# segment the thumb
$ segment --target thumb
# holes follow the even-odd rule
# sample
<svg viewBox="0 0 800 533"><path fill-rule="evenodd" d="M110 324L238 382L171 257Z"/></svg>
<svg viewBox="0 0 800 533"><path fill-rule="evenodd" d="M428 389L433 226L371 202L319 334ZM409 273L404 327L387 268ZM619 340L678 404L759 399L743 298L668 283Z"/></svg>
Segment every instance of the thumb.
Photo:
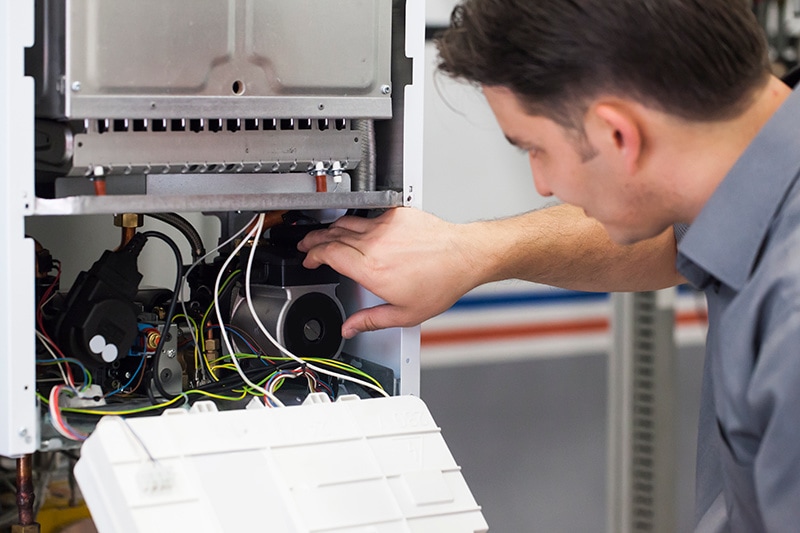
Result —
<svg viewBox="0 0 800 533"><path fill-rule="evenodd" d="M348 317L342 326L342 337L349 339L362 332L371 331L394 327L406 326L408 321L404 316L401 308L388 304L384 304L360 310Z"/></svg>

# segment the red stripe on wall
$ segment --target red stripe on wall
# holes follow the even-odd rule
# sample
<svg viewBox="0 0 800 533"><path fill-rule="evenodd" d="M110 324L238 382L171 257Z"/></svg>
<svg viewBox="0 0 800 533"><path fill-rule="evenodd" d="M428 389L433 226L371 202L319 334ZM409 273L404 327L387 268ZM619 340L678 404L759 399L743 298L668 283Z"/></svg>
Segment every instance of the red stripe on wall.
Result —
<svg viewBox="0 0 800 533"><path fill-rule="evenodd" d="M608 318L602 317L564 321L557 321L505 326L472 327L468 329L450 329L438 331L423 331L421 335L421 345L426 346L435 346L449 344L456 344L472 342L501 341L576 333L583 334L605 332L611 327ZM676 324L681 325L693 325L706 323L706 314L697 311L676 312Z"/></svg>

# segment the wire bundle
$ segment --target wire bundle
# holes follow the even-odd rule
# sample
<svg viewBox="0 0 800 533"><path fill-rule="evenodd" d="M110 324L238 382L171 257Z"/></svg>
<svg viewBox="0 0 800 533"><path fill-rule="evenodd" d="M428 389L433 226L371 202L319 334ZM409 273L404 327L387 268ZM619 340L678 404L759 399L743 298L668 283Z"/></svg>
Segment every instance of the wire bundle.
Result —
<svg viewBox="0 0 800 533"><path fill-rule="evenodd" d="M62 415L59 406L59 397L62 390L64 390L65 385L60 384L53 387L50 392L49 399L49 410L51 418L51 423L58 433L70 440L83 441L89 436L76 430L69 425Z"/></svg>
<svg viewBox="0 0 800 533"><path fill-rule="evenodd" d="M59 407L59 396L63 392L80 397L93 381L90 373L79 361L65 357L44 330L42 317L44 306L51 297L60 276L60 264L56 279L43 296L37 310L38 336L54 359L36 363L58 365L64 383L53 386L48 398L38 393L39 400L48 406L54 427L61 435L74 440L84 440L86 435L72 428L64 418L63 413L99 416L111 414L127 416L156 412L168 408L192 403L192 398L204 397L227 402L245 402L249 396L260 398L268 407L283 407L284 403L275 394L288 379L305 378L309 391L324 391L333 399L335 390L321 376L351 382L382 395L389 396L373 377L342 361L322 358L300 358L281 345L264 325L256 312L251 293L251 276L256 249L265 230L265 213L255 216L230 238L198 259L184 272L179 250L169 239L157 232L145 232L145 236L158 238L166 242L174 252L179 266L174 293L155 350L147 350L147 342L136 370L125 384L104 395L104 400L121 393L131 395L135 393L147 373L165 401L157 401L150 392L151 405L119 408L122 402L115 402L100 409ZM177 395L168 395L161 385L156 369L170 324L177 319L185 319L193 342L195 369L207 372L209 381ZM250 249L244 274L244 290L247 307L260 331L281 352L281 356L269 356L246 332L224 322L219 298L243 273L239 270L229 271L228 267L249 243ZM213 289L213 300L198 323L187 312L182 290L191 271L213 254L238 239L242 238L224 261L216 277ZM218 329L224 353L215 360L209 361L205 345L207 332ZM79 390L68 364L78 365L83 373L83 384ZM183 313L175 314L175 307L180 302ZM213 324L209 321L212 311L218 323ZM239 347L246 347L251 353L243 353ZM152 358L152 365L148 365L147 358ZM243 361L250 361L247 367L243 366ZM133 405L126 398L127 406Z"/></svg>

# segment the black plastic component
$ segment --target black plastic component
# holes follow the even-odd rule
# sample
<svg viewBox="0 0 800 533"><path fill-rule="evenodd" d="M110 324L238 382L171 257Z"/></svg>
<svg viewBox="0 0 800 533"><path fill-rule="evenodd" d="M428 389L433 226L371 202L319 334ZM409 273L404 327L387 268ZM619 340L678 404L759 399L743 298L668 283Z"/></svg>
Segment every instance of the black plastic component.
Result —
<svg viewBox="0 0 800 533"><path fill-rule="evenodd" d="M342 352L340 359L348 364L357 368L368 374L377 380L385 391L394 395L395 383L395 376L394 372L391 368ZM362 397L374 397L377 393L369 389L363 388L362 390L359 386L348 384L348 393L355 393Z"/></svg>
<svg viewBox="0 0 800 533"><path fill-rule="evenodd" d="M169 289L149 287L151 288L147 288L139 289L136 294L134 300L142 312L152 313L156 307L166 308L169 304L173 296L173 292Z"/></svg>
<svg viewBox="0 0 800 533"><path fill-rule="evenodd" d="M340 309L331 297L322 293L312 292L302 296L292 303L287 310L284 326L284 335L286 347L292 353L301 354L305 357L316 357L327 358L334 357L338 352L342 342L341 329L343 321Z"/></svg>
<svg viewBox="0 0 800 533"><path fill-rule="evenodd" d="M94 363L109 363L126 357L137 333L137 308L133 303L142 277L137 268L137 258L146 241L145 237L138 234L120 251L106 251L88 271L81 272L67 296L66 307L56 326L55 334L61 347L71 356ZM98 345L115 347L107 351L98 350ZM90 349L90 343L97 335L102 339L94 341Z"/></svg>
<svg viewBox="0 0 800 533"><path fill-rule="evenodd" d="M325 264L314 270L308 269L302 266L305 254L297 250L297 245L310 231L327 227L320 224L308 224L306 225L282 225L274 227L270 230L270 240L269 244L257 248L251 275L252 283L284 287L327 284L335 284L340 282L340 275ZM250 253L243 253L241 257L241 267L244 271Z"/></svg>

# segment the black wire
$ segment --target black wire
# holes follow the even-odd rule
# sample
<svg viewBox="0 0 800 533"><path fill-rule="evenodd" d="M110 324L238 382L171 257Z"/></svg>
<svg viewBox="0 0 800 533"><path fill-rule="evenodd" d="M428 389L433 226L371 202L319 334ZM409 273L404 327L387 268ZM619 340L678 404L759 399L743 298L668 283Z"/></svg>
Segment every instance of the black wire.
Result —
<svg viewBox="0 0 800 533"><path fill-rule="evenodd" d="M244 370L245 375L253 382L257 382L265 378L274 372L284 370L288 370L301 366L295 361L287 361L277 364L272 364L268 366L261 365L257 367ZM197 388L205 392L218 393L227 392L234 388L247 385L238 373L233 373L217 381L209 383Z"/></svg>
<svg viewBox="0 0 800 533"><path fill-rule="evenodd" d="M153 364L150 371L153 382L159 392L165 399L169 400L173 399L177 396L167 393L161 382L160 376L158 371L162 350L170 329L182 283L183 277L183 263L180 251L176 243L169 236L157 231L148 231L140 234L146 238L154 237L163 241L171 248L175 256L177 269L176 280L172 298L165 319L164 328L162 332L153 357ZM152 394L148 394L153 402Z"/></svg>
<svg viewBox="0 0 800 533"><path fill-rule="evenodd" d="M233 290L235 290L237 286L237 282L244 276L243 272L239 272L228 281L228 283L220 293L217 299L222 304L226 304L219 310L223 320L226 323L231 321L230 300L232 296ZM211 309L214 309L215 305L214 301L212 299ZM203 324L200 329L206 326Z"/></svg>
<svg viewBox="0 0 800 533"><path fill-rule="evenodd" d="M159 220L172 226L182 233L190 245L193 260L196 260L205 255L205 248L201 237L199 233L189 221L176 213L148 213L147 216Z"/></svg>

